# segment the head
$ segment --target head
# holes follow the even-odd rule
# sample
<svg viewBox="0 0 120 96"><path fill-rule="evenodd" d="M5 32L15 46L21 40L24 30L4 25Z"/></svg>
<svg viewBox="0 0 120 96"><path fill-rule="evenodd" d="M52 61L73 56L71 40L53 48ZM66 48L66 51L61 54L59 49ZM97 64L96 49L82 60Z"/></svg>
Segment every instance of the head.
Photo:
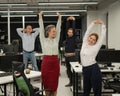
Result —
<svg viewBox="0 0 120 96"><path fill-rule="evenodd" d="M90 46L91 44L91 46L96 44L96 42L97 42L99 37L98 34L94 33L90 34L90 36L88 37L88 41L87 41Z"/></svg>
<svg viewBox="0 0 120 96"><path fill-rule="evenodd" d="M72 37L73 35L73 29L71 28L69 28L67 32L68 37Z"/></svg>
<svg viewBox="0 0 120 96"><path fill-rule="evenodd" d="M48 25L47 27L46 25L45 32L46 37L51 38L55 38L56 34L56 32L55 25Z"/></svg>
<svg viewBox="0 0 120 96"><path fill-rule="evenodd" d="M27 25L25 29L25 32L28 33L32 33L33 31L32 26L31 25Z"/></svg>

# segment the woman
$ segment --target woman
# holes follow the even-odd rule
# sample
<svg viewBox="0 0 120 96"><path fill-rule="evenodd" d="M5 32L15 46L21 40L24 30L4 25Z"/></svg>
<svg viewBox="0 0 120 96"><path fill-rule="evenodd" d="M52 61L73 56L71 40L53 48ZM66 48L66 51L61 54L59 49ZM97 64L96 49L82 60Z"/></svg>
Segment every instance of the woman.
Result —
<svg viewBox="0 0 120 96"><path fill-rule="evenodd" d="M42 16L42 12L43 14L42 10L39 14L39 18L40 32L40 38L42 49L44 56L42 62L41 68L42 78L43 85L45 90L46 96L56 96L57 94L57 90L59 77L59 73L60 69L58 55L58 47L60 35L61 27L61 16L58 12L57 14L58 16L58 20L56 28L55 27L54 25L48 25L45 29L44 31L44 28ZM45 32L46 37L45 39L44 33Z"/></svg>
<svg viewBox="0 0 120 96"><path fill-rule="evenodd" d="M106 28L103 22L99 20L96 20L92 22L88 28L83 39L83 41L82 48L80 53L81 57L81 63L83 67L83 85L84 95L82 96L89 96L91 89L92 88L93 88L94 96L101 96L102 79L102 75L100 71L100 67L99 69L97 62L96 64L96 60L95 60L98 53L101 47L101 46L106 34ZM99 24L103 25L100 27L102 28L101 32L100 37L96 34L98 33L91 33L91 30L95 24Z"/></svg>

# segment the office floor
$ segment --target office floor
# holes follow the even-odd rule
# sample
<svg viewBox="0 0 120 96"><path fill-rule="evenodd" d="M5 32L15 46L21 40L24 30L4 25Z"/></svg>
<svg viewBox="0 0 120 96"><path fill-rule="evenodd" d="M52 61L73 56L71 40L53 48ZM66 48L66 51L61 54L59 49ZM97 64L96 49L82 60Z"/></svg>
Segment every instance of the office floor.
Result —
<svg viewBox="0 0 120 96"><path fill-rule="evenodd" d="M66 69L64 65L61 65L61 66L60 70L61 68L60 73L59 83L58 90L58 95L56 96L73 96L72 92L70 88L71 87L65 87L65 86L69 81L66 74ZM13 90L13 85L11 84L7 86L7 96L13 96L13 91L12 88ZM33 85L41 88L41 86L39 78L34 78L36 79L32 79L31 82ZM112 96L111 93L109 94L102 94L102 96ZM0 88L0 96L4 96L1 90ZM80 95L79 93L79 96L82 96L82 94ZM95 96L93 95L92 95L90 96Z"/></svg>

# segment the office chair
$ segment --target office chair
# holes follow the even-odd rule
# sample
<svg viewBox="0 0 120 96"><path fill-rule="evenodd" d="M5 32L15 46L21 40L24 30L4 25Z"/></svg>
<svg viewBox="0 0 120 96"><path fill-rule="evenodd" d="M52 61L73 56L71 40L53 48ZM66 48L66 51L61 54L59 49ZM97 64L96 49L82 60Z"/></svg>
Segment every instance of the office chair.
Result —
<svg viewBox="0 0 120 96"><path fill-rule="evenodd" d="M36 88L32 86L30 82L27 78L24 73L24 64L20 62L14 62L16 61L12 62L13 66L12 64L13 68L13 77L14 83L16 87L16 96L43 96L38 93L42 92L43 91L38 89L40 88Z"/></svg>
<svg viewBox="0 0 120 96"><path fill-rule="evenodd" d="M108 89L113 89L115 93L116 92L120 92L120 75L118 74L116 74L115 77L104 80L105 87L104 85L104 87Z"/></svg>

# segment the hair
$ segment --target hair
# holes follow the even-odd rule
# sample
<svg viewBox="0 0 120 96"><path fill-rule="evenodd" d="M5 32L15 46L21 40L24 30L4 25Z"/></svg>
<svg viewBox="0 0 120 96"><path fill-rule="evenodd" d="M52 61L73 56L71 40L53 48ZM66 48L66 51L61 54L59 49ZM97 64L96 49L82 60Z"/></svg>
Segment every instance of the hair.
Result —
<svg viewBox="0 0 120 96"><path fill-rule="evenodd" d="M68 30L72 30L73 32L73 28L68 28Z"/></svg>
<svg viewBox="0 0 120 96"><path fill-rule="evenodd" d="M31 26L31 28L34 28L30 25L26 25L25 28L28 28L26 27Z"/></svg>
<svg viewBox="0 0 120 96"><path fill-rule="evenodd" d="M45 27L45 37L48 37L48 33L50 32L52 28L55 28L55 25L49 25Z"/></svg>
<svg viewBox="0 0 120 96"><path fill-rule="evenodd" d="M95 36L96 38L96 43L98 41L99 37L97 33L93 33L88 36L90 37L91 36Z"/></svg>

